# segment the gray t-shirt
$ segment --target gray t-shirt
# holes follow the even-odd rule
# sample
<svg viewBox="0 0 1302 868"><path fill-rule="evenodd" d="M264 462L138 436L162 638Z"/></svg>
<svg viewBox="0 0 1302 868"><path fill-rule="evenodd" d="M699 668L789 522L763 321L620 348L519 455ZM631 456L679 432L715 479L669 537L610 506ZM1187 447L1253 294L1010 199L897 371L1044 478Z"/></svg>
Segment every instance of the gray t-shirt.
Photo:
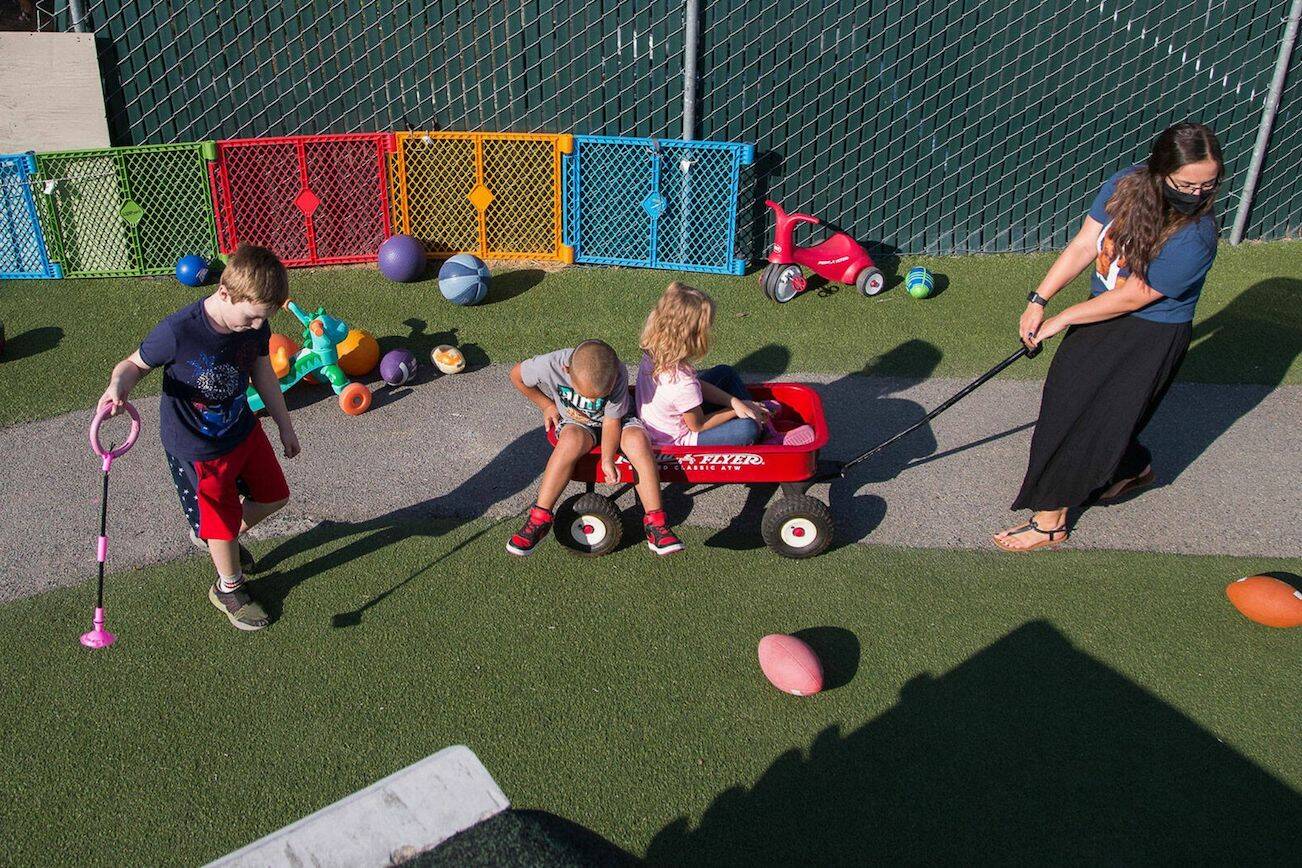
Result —
<svg viewBox="0 0 1302 868"><path fill-rule="evenodd" d="M600 425L607 414L622 420L627 415L629 406L627 373L623 364L619 364L616 381L609 395L594 401L583 397L574 389L566 369L574 352L574 348L567 348L536 356L521 363L521 377L525 385L538 388L553 399L563 418L579 424L594 426Z"/></svg>

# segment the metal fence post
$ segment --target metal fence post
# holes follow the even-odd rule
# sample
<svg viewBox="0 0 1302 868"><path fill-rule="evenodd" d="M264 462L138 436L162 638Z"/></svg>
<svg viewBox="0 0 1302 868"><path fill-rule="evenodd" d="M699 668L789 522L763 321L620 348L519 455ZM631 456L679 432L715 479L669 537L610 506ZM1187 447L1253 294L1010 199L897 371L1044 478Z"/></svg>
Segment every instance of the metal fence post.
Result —
<svg viewBox="0 0 1302 868"><path fill-rule="evenodd" d="M69 0L68 4L72 27L75 32L87 32L87 25L85 7L83 0Z"/></svg>
<svg viewBox="0 0 1302 868"><path fill-rule="evenodd" d="M697 64L699 21L699 0L687 0L685 7L684 24L683 109L682 139L692 141L695 137L695 131L697 100Z"/></svg>
<svg viewBox="0 0 1302 868"><path fill-rule="evenodd" d="M1273 122L1277 112L1299 26L1299 19L1302 15L1302 0L1293 0L1284 34L1282 38L1272 81L1264 106L1257 137L1231 233L1230 243L1236 245L1242 240L1251 206L1260 176L1266 150L1270 141Z"/></svg>

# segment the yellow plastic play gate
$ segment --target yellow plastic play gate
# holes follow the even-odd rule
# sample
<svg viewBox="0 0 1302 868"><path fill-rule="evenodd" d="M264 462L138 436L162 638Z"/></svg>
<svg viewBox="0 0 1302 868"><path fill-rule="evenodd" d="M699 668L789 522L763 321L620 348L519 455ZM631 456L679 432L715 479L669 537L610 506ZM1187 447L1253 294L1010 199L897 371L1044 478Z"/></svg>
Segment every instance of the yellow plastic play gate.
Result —
<svg viewBox="0 0 1302 868"><path fill-rule="evenodd" d="M397 132L396 197L402 231L421 240L432 257L445 257L458 252L471 252L485 258L526 258L573 262L573 250L562 242L561 154L573 151L573 136L549 134L430 132Z"/></svg>

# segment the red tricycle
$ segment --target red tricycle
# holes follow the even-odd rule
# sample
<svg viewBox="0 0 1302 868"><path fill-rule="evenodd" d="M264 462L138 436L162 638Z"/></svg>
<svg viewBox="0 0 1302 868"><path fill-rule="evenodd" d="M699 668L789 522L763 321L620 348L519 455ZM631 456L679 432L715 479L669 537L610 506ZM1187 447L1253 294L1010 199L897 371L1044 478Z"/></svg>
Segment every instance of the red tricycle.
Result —
<svg viewBox="0 0 1302 868"><path fill-rule="evenodd" d="M774 211L776 220L774 244L767 258L770 264L762 271L760 281L766 296L779 303L786 303L808 289L802 265L828 280L854 286L865 296L875 296L885 289L885 278L865 249L845 230L811 215L802 213L786 213L780 204L766 199L766 205ZM795 226L801 223L827 227L834 233L813 247L798 247L794 240Z"/></svg>
<svg viewBox="0 0 1302 868"><path fill-rule="evenodd" d="M746 386L755 401L776 401L781 407L772 420L779 431L808 423L816 434L809 445L793 446L759 444L740 446L656 446L660 482L684 484L779 484L782 495L766 507L759 529L764 542L777 554L799 560L823 553L832 542L834 524L828 505L807 493L813 485L842 478L853 468L923 426L1022 357L1034 358L1041 348L1022 347L907 428L846 461L821 460L818 453L829 441L829 431L820 397L812 386L796 383L763 383ZM600 448L596 446L573 467L572 479L585 484L585 492L563 502L555 516L554 531L561 544L580 555L597 556L612 552L620 542L624 525L616 501L634 486L635 471L622 453L615 461L619 479L606 480L600 468ZM611 497L595 492L596 483L622 485ZM554 447L557 438L555 428L547 433Z"/></svg>

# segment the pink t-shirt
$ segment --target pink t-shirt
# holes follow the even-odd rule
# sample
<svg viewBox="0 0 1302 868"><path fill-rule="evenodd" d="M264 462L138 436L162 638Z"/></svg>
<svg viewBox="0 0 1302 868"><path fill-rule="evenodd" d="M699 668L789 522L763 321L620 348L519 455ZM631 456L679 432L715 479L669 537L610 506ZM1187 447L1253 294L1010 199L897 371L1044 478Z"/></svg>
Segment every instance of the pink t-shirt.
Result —
<svg viewBox="0 0 1302 868"><path fill-rule="evenodd" d="M650 356L644 352L639 368L636 386L637 411L654 445L696 445L698 434L689 430L683 419L684 413L702 404L701 387L694 370L688 366L683 366L676 372L653 377L654 364Z"/></svg>

